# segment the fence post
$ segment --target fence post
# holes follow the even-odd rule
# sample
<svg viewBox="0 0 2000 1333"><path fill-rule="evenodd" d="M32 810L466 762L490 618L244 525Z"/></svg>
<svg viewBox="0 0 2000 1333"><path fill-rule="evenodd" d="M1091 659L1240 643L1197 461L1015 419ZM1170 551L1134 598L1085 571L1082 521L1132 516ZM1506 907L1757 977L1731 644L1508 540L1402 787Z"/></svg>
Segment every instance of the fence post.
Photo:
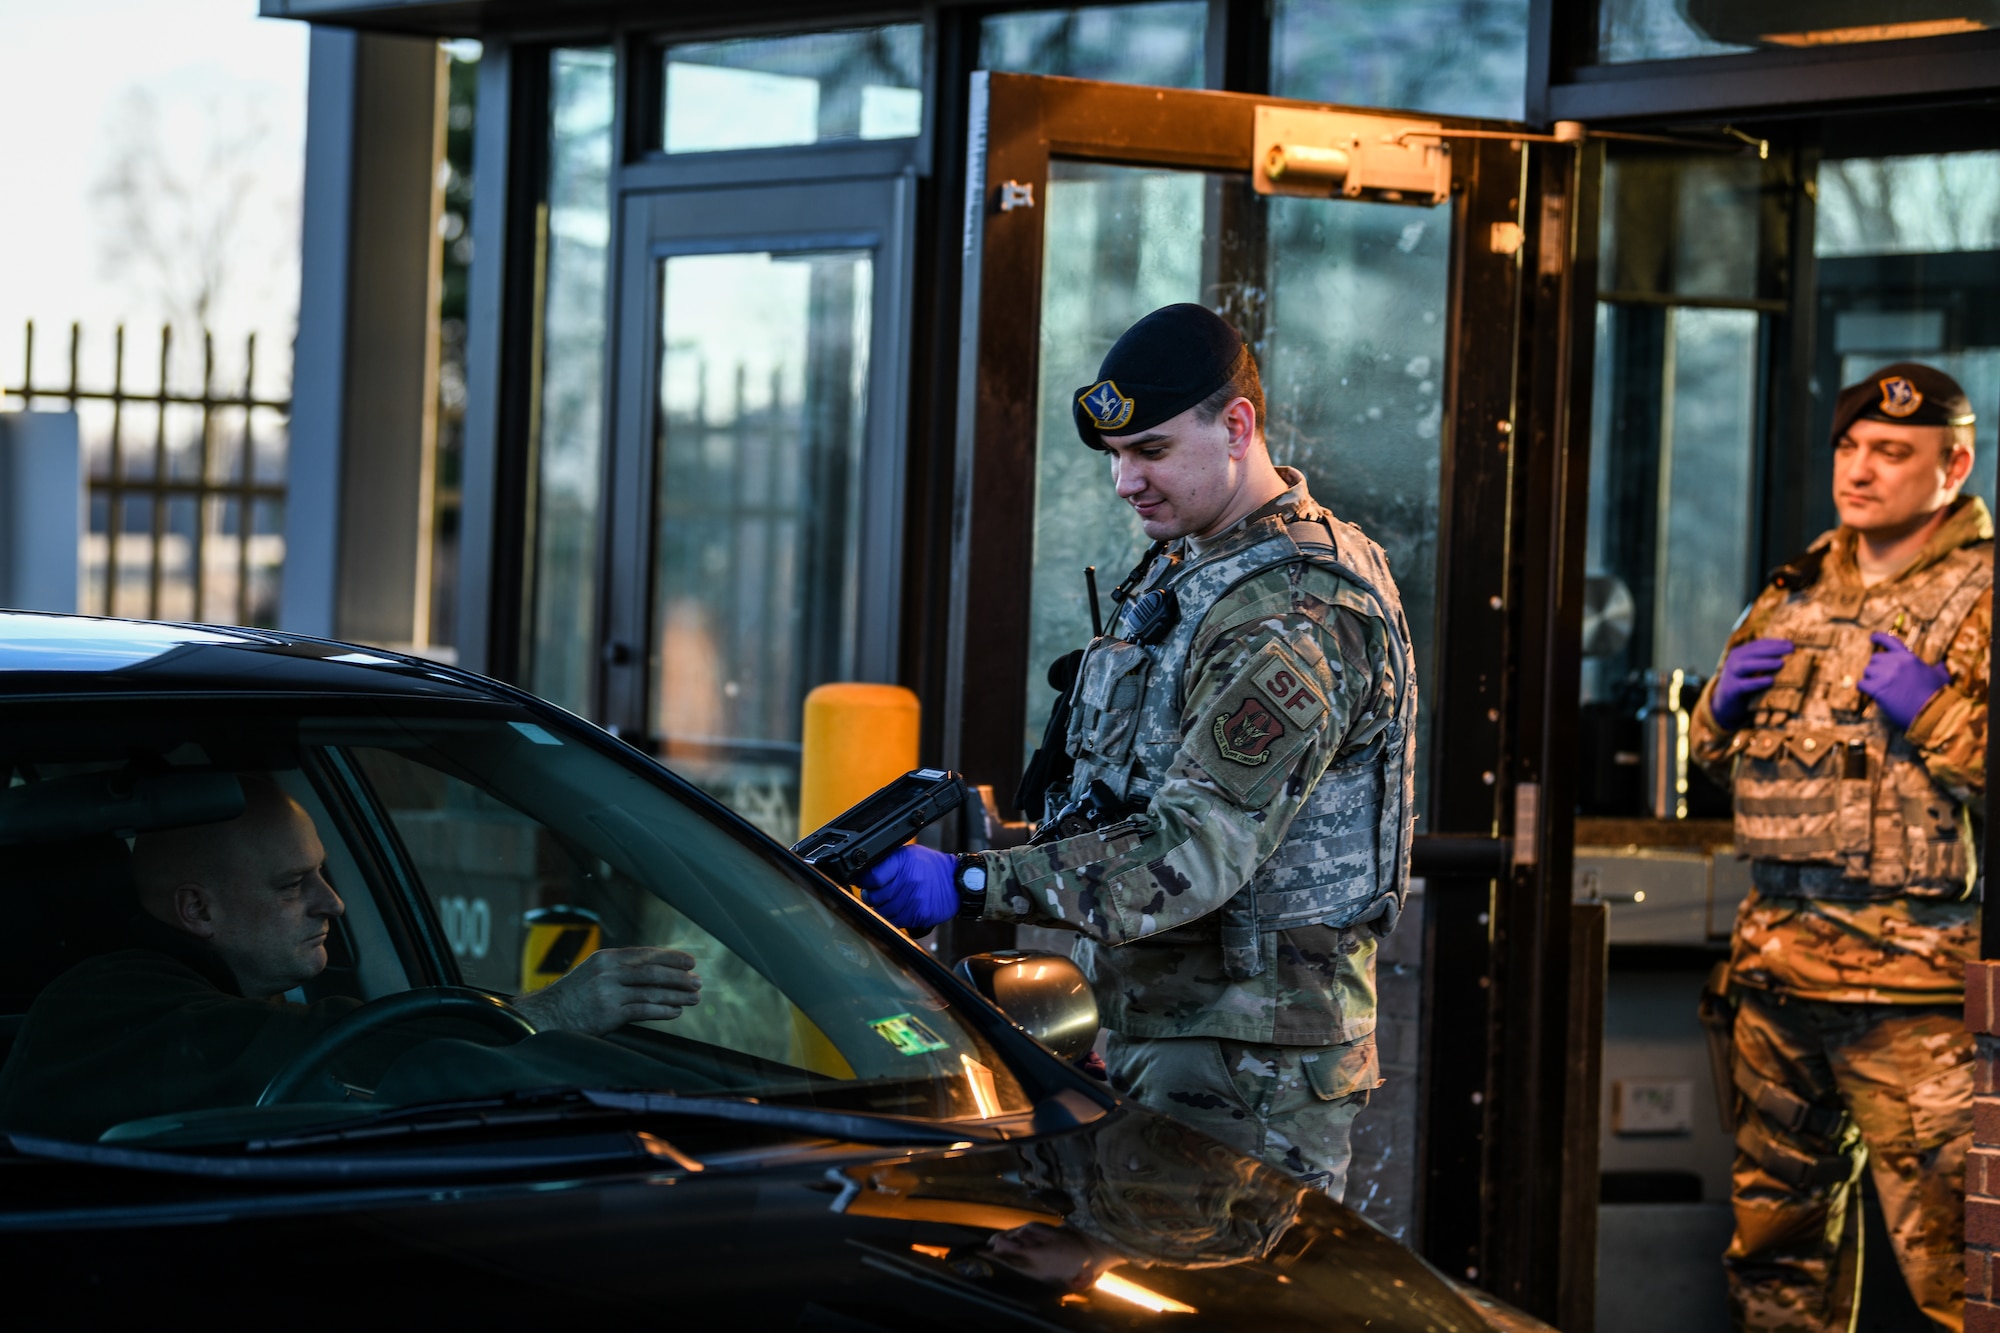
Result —
<svg viewBox="0 0 2000 1333"><path fill-rule="evenodd" d="M11 609L74 613L79 610L79 567L82 549L84 492L77 415L73 412L24 412L0 414L0 535L0 605Z"/></svg>

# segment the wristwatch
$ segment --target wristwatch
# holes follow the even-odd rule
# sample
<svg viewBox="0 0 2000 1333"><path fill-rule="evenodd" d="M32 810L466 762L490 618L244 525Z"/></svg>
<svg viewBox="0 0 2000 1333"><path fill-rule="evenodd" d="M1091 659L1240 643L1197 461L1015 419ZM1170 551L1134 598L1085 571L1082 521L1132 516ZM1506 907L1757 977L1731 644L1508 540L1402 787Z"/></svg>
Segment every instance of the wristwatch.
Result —
<svg viewBox="0 0 2000 1333"><path fill-rule="evenodd" d="M975 919L984 915L987 901L987 871L980 856L976 854L958 854L953 879L959 900L958 919Z"/></svg>

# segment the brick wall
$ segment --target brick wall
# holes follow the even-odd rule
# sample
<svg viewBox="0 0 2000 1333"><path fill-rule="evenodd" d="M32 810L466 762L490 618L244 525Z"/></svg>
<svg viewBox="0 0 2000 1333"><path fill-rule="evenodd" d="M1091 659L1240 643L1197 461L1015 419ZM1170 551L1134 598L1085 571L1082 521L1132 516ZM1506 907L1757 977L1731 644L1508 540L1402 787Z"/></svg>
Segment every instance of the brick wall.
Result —
<svg viewBox="0 0 2000 1333"><path fill-rule="evenodd" d="M2000 1333L2000 961L1983 961L1968 965L1965 1023L1977 1036L1978 1047L1975 1080L1974 1142L1966 1169L1966 1333Z"/></svg>

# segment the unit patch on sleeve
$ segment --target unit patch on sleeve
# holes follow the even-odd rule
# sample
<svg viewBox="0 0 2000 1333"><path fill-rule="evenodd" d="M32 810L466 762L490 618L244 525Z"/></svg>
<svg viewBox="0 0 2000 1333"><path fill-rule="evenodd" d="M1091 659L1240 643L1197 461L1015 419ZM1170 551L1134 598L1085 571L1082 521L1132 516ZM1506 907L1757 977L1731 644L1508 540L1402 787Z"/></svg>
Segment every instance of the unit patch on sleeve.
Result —
<svg viewBox="0 0 2000 1333"><path fill-rule="evenodd" d="M1281 644L1269 643L1243 663L1198 720L1191 718L1189 742L1195 759L1227 791L1241 801L1260 803L1267 785L1289 770L1290 761L1313 742L1329 709L1319 684Z"/></svg>
<svg viewBox="0 0 2000 1333"><path fill-rule="evenodd" d="M1241 699L1234 713L1227 716L1218 715L1212 724L1218 750L1225 758L1242 764L1259 765L1270 759L1270 747L1285 734L1286 727L1265 706L1261 700L1253 694Z"/></svg>

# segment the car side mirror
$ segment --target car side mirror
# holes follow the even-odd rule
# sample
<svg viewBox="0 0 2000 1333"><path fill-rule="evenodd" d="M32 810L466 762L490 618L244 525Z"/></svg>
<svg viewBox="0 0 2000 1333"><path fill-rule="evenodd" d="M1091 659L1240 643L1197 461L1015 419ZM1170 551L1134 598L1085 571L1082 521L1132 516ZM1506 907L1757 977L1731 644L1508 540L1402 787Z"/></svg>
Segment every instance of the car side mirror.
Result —
<svg viewBox="0 0 2000 1333"><path fill-rule="evenodd" d="M1008 950L975 954L958 960L955 973L995 1005L1026 1032L1067 1062L1080 1059L1093 1049L1100 1025L1098 1007L1087 979L1075 963L1063 955L1048 952Z"/></svg>

